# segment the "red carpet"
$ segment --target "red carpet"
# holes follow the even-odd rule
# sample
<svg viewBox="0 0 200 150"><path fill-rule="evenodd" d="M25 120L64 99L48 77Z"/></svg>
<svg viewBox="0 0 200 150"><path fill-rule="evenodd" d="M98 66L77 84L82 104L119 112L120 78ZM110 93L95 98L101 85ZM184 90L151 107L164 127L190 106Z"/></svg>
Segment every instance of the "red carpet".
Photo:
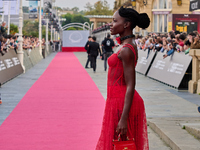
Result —
<svg viewBox="0 0 200 150"><path fill-rule="evenodd" d="M0 150L94 150L99 137L100 133L105 101L97 87L91 78L82 66L76 57L73 53L58 53L49 66L43 74L30 89L13 111L0 127Z"/></svg>

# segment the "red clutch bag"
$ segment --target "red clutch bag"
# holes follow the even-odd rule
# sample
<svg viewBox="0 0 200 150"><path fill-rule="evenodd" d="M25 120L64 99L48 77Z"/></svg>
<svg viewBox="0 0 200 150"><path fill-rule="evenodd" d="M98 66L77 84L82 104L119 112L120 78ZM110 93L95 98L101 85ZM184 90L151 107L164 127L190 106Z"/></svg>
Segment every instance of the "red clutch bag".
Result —
<svg viewBox="0 0 200 150"><path fill-rule="evenodd" d="M134 139L128 139L128 137L126 141L124 141L120 140L120 136L119 134L118 140L113 140L113 150L136 150L136 145L135 144Z"/></svg>

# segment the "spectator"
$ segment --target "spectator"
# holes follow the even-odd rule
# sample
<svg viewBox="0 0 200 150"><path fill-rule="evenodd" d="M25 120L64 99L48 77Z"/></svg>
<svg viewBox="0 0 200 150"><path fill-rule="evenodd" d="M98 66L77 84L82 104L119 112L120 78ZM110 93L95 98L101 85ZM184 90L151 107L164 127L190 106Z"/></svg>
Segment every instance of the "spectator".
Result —
<svg viewBox="0 0 200 150"><path fill-rule="evenodd" d="M169 51L168 49L167 54L163 55L163 59L167 57L168 56L172 55L174 53L173 42L174 41L170 41L169 45L168 43L168 47Z"/></svg>
<svg viewBox="0 0 200 150"><path fill-rule="evenodd" d="M7 35L6 30L7 32L7 28L5 27L6 23L7 22L3 21L1 26L0 29L0 35L5 36Z"/></svg>

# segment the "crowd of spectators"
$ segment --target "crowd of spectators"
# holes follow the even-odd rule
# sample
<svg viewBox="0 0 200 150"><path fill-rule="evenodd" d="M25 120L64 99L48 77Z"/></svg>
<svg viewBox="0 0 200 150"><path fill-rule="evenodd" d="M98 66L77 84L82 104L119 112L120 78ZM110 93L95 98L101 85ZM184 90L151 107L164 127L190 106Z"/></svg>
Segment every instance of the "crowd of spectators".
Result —
<svg viewBox="0 0 200 150"><path fill-rule="evenodd" d="M171 31L167 34L161 34L151 33L147 35L149 36L144 37L140 36L136 36L135 40L137 44L138 48L138 50L142 50L146 51L147 49L147 59L151 51L155 51L162 52L163 54L163 59L171 55L176 51L180 53L183 53L188 54L190 49L200 49L200 34L196 31L194 31L188 34L184 32L182 33L181 33L178 31Z"/></svg>
<svg viewBox="0 0 200 150"><path fill-rule="evenodd" d="M4 21L0 27L0 55L4 55L11 49L13 50L14 49L17 54L17 49L18 49L20 45L19 44L19 39L18 35L7 35L7 27L5 27L5 23ZM23 50L27 50L30 53L33 48L38 47L39 47L39 39L37 37L27 36L22 36L23 40L23 45L22 43ZM42 47L44 50L45 44L45 39L42 39ZM50 43L51 45L51 42Z"/></svg>

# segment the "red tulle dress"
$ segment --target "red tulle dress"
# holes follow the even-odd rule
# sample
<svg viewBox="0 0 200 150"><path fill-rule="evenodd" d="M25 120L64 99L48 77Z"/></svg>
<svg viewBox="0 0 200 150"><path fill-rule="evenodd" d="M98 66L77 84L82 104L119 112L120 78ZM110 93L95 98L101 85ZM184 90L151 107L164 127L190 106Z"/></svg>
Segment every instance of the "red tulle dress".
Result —
<svg viewBox="0 0 200 150"><path fill-rule="evenodd" d="M120 50L116 53L115 53L109 57L108 62L109 68L108 72L107 93L107 97L105 110L103 120L101 134L98 142L96 148L96 150L112 150L112 143L113 139L117 139L117 136L116 129L121 116L123 110L126 90L126 85L124 77L124 71L122 62L118 57ZM147 150L149 149L148 140L147 128L146 117L143 99L139 95L136 90L135 91L132 104L129 115L128 122L128 128L127 135L129 138L133 138L135 139L136 149L139 150ZM136 53L134 49L131 44L127 44L122 47L129 47L133 52L136 59ZM136 65L137 61L138 60L134 59L135 63Z"/></svg>

